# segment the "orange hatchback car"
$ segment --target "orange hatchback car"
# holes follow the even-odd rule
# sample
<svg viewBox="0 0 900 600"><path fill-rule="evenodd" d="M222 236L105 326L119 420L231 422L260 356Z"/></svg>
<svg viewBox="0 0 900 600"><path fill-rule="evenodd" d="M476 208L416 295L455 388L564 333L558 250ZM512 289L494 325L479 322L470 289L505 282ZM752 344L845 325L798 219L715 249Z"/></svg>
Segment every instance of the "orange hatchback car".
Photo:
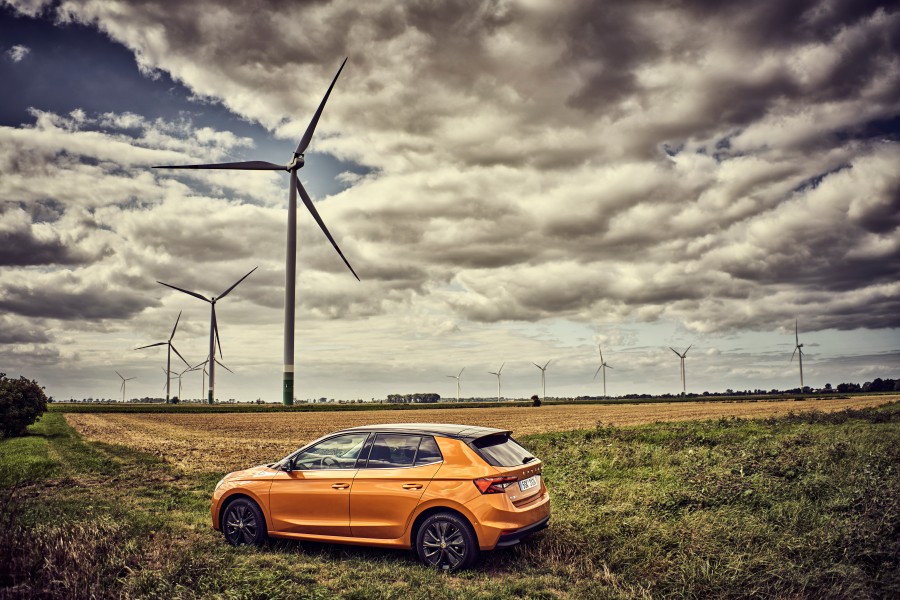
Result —
<svg viewBox="0 0 900 600"><path fill-rule="evenodd" d="M275 463L228 474L216 485L211 506L212 525L233 545L261 544L267 536L359 545L412 548L426 565L451 572L471 565L481 552L514 545L527 536L548 526L551 499L541 476L542 463L501 429L448 424L389 424L355 427L324 436Z"/></svg>

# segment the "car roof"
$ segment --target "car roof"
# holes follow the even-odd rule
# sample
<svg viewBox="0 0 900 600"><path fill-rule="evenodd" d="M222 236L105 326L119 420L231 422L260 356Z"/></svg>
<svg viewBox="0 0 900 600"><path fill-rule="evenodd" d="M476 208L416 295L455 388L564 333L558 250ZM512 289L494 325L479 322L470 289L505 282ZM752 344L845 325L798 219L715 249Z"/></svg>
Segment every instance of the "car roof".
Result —
<svg viewBox="0 0 900 600"><path fill-rule="evenodd" d="M352 432L356 431L363 432L404 433L408 434L433 435L458 439L469 441L495 434L511 434L509 430L478 426L455 424L423 423L393 423L391 424L377 424L360 426L342 430L342 432Z"/></svg>

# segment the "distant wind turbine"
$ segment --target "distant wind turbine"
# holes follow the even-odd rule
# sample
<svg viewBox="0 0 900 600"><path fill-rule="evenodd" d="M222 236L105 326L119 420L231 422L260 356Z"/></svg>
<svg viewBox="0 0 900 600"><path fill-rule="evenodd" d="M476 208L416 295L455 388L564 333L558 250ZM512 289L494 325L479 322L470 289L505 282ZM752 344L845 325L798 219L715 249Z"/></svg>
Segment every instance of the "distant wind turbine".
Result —
<svg viewBox="0 0 900 600"><path fill-rule="evenodd" d="M126 381L136 379L136 377L132 377L126 378L121 375L118 371L115 371L122 381L120 390L122 394L122 402L125 403L125 395Z"/></svg>
<svg viewBox="0 0 900 600"><path fill-rule="evenodd" d="M505 365L505 361L498 370L497 372L488 372L496 376L498 381L498 403L501 399L501 377L502 369Z"/></svg>
<svg viewBox="0 0 900 600"><path fill-rule="evenodd" d="M304 154L310 143L326 102L347 60L345 58L310 122L288 165L280 165L263 161L250 161L210 164L157 166L153 168L180 169L216 169L270 171L287 171L290 178L287 235L286 270L284 316L284 346L283 401L285 405L293 405L294 389L294 343L295 309L296 247L296 227L297 193L312 216L348 268L359 281L359 277L345 257L319 215L312 201L297 176L297 171L305 165ZM210 364L211 382L213 368Z"/></svg>
<svg viewBox="0 0 900 600"><path fill-rule="evenodd" d="M456 379L457 389L457 402L461 401L460 400L460 379L461 375L465 368L464 366L460 371L458 375L454 376L452 375L448 375L447 377Z"/></svg>
<svg viewBox="0 0 900 600"><path fill-rule="evenodd" d="M686 387L685 364L685 358L687 353L693 345L691 344L683 353L679 353L671 347L670 348L674 353L680 357L681 363L681 378L683 386L683 391L682 395L686 395Z"/></svg>
<svg viewBox="0 0 900 600"><path fill-rule="evenodd" d="M607 396L606 385L606 369L611 367L603 360L602 350L598 345L598 349L600 352L601 363L596 372L593 379L596 380L597 375L599 374L602 369L603 372L603 380L604 398L608 397Z"/></svg>
<svg viewBox="0 0 900 600"><path fill-rule="evenodd" d="M238 285L259 267L253 269L220 294L218 297L214 296L209 298L194 292L172 285L159 281L158 283L202 300L210 304L211 308L209 354L208 356L214 359L215 355L215 348L218 343L219 353L222 357L221 345L218 332L215 308L216 302L223 299L226 296ZM215 366L216 360L209 361L209 377L208 404L214 404L214 391Z"/></svg>
<svg viewBox="0 0 900 600"><path fill-rule="evenodd" d="M191 368L190 371L198 370L202 370L201 381L201 391L200 398L202 399L204 390L206 389L205 384L205 377L209 374L205 366L209 363L209 356L207 359ZM233 374L235 373L225 365L216 359L215 360L216 364Z"/></svg>
<svg viewBox="0 0 900 600"><path fill-rule="evenodd" d="M167 341L150 344L135 349L137 350L152 347L164 345L168 346L167 361L167 366L165 370L167 374L166 391L166 403L169 403L170 399L170 381L172 376L171 365L171 353L174 350L178 357L189 367L191 366L177 350L172 343L182 312L180 311L172 331Z"/></svg>
<svg viewBox="0 0 900 600"><path fill-rule="evenodd" d="M536 363L532 363L536 367L541 370L542 395L542 400L545 400L546 396L545 374L547 367L552 360L550 358L544 366L541 366Z"/></svg>
<svg viewBox="0 0 900 600"><path fill-rule="evenodd" d="M791 363L795 355L798 355L800 376L801 388L801 394L804 386L803 376L802 361L803 352L802 350L803 344L799 344L798 324L795 319L795 348L791 358Z"/></svg>

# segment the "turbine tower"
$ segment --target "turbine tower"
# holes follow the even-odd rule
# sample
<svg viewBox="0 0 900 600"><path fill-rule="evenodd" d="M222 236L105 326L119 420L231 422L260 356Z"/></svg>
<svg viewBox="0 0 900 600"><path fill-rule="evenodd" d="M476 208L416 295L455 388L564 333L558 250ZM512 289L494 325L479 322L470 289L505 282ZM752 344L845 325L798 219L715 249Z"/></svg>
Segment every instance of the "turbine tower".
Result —
<svg viewBox="0 0 900 600"><path fill-rule="evenodd" d="M465 368L464 366L459 373L457 376L449 375L447 377L456 379L457 387L457 402L461 401L460 400L460 379L461 375Z"/></svg>
<svg viewBox="0 0 900 600"><path fill-rule="evenodd" d="M596 380L597 375L599 374L602 369L603 373L603 380L604 398L608 397L607 396L606 385L606 368L613 368L607 364L603 358L602 353L602 349L598 346L600 353L601 363L596 372L595 373L593 380Z"/></svg>
<svg viewBox="0 0 900 600"><path fill-rule="evenodd" d="M488 372L496 376L498 380L498 403L501 399L501 377L502 369L505 365L505 361L498 370L497 372Z"/></svg>
<svg viewBox="0 0 900 600"><path fill-rule="evenodd" d="M686 395L686 387L685 364L685 358L687 353L693 345L691 344L683 353L679 353L671 347L670 348L674 353L680 357L681 363L681 380L683 385L683 389L682 396Z"/></svg>
<svg viewBox="0 0 900 600"><path fill-rule="evenodd" d="M799 344L798 324L795 319L795 348L791 358L791 363L795 355L799 356L798 357L799 363L800 379L801 385L800 392L803 392L804 383L803 378L802 360L803 352L802 350L803 344Z"/></svg>
<svg viewBox="0 0 900 600"><path fill-rule="evenodd" d="M174 350L178 357L189 367L191 366L177 350L172 343L182 312L180 311L172 331L167 341L151 344L136 348L136 350L152 347L164 345L168 346L167 362L167 366L165 370L167 374L166 393L166 403L169 403L170 399L170 394L171 364L171 353Z"/></svg>
<svg viewBox="0 0 900 600"><path fill-rule="evenodd" d="M216 302L221 300L226 296L238 285L259 267L253 269L220 294L218 297L214 296L209 298L194 292L159 281L158 283L202 300L210 304L211 308L210 334L209 351L209 357L215 358L215 348L218 343L220 356L222 356L221 346L217 326L217 322L215 308ZM209 361L209 375L208 404L214 404L214 391L215 365L216 361Z"/></svg>
<svg viewBox="0 0 900 600"><path fill-rule="evenodd" d="M544 366L541 366L536 363L532 363L536 367L541 370L542 395L542 402L546 397L545 373L547 367L552 360L550 358Z"/></svg>
<svg viewBox="0 0 900 600"><path fill-rule="evenodd" d="M297 196L298 192L305 206L348 268L358 281L359 278L325 225L308 194L300 182L296 172L305 165L304 153L309 145L326 102L347 60L345 57L293 154L291 161L286 166L263 161L250 161L210 164L157 166L157 168L254 170L259 171L288 171L290 181L287 232L284 319L283 399L284 405L292 405L294 394L294 344L295 310L296 248L296 227ZM210 368L212 374L213 367L211 363Z"/></svg>
<svg viewBox="0 0 900 600"><path fill-rule="evenodd" d="M122 381L121 385L120 390L122 394L122 402L125 403L125 393L126 381L136 379L136 377L132 377L126 378L121 375L118 371L115 371Z"/></svg>

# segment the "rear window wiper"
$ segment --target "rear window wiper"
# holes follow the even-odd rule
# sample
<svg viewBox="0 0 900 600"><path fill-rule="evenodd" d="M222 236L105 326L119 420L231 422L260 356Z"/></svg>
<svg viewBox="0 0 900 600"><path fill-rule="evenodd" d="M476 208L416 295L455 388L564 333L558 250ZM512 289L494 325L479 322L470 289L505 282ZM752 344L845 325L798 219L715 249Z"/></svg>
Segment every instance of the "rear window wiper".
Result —
<svg viewBox="0 0 900 600"><path fill-rule="evenodd" d="M532 456L527 456L529 457L524 458L522 464L526 464L533 460L536 460L536 457Z"/></svg>

